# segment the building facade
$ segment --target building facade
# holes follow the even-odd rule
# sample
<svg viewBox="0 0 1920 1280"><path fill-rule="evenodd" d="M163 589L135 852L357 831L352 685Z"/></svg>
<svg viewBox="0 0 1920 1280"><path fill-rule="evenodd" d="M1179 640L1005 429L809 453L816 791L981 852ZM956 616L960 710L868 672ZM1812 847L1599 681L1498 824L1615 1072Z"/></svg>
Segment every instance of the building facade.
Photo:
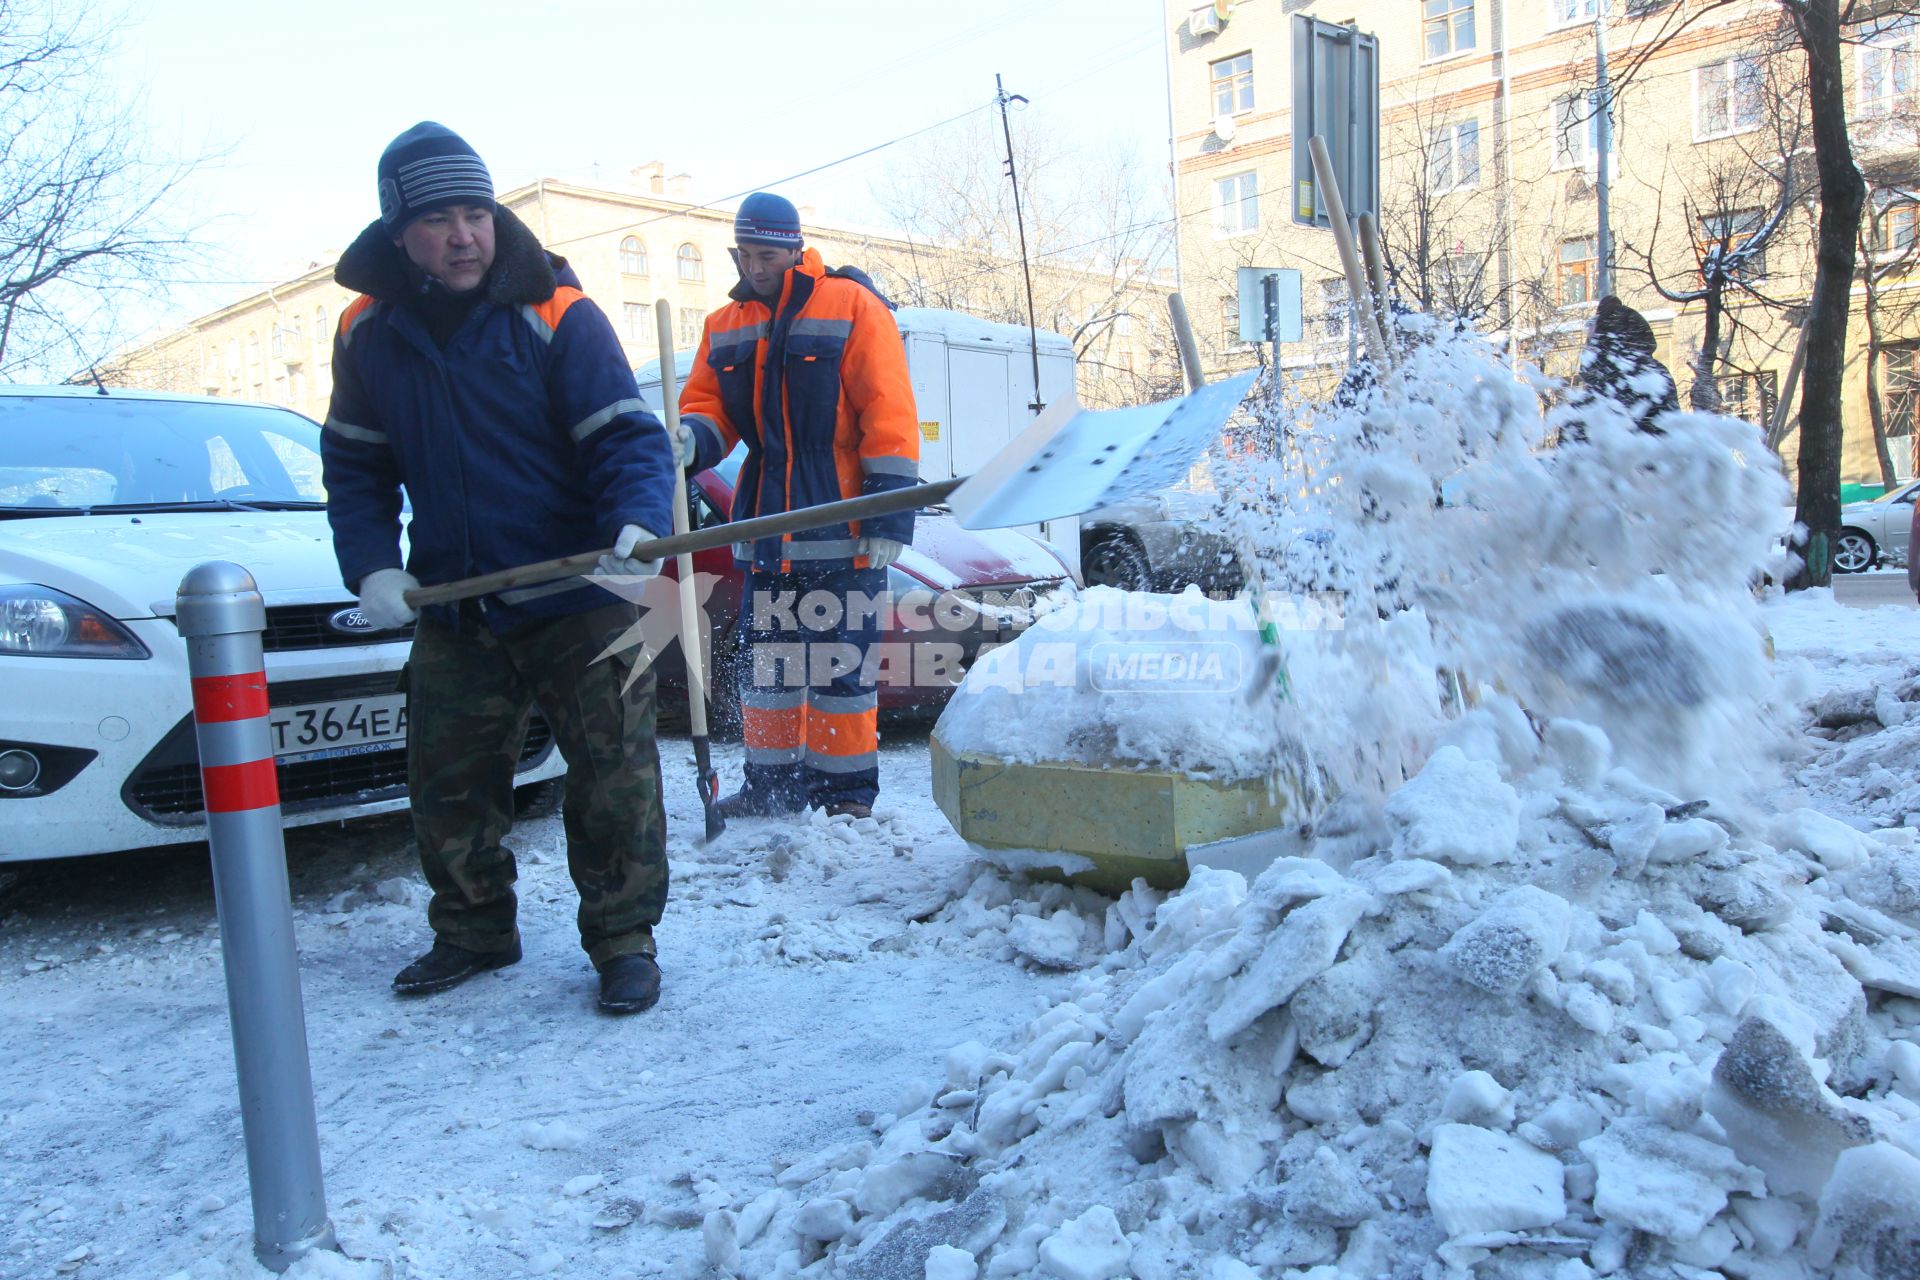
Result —
<svg viewBox="0 0 1920 1280"><path fill-rule="evenodd" d="M1330 231L1294 222L1293 17L1358 27L1378 40L1380 95L1378 220L1396 298L1429 313L1463 316L1551 375L1571 376L1598 293L1599 172L1596 52L1604 48L1617 89L1610 118L1610 289L1648 317L1686 405L1692 383L1703 378L1724 411L1767 426L1784 391L1813 277L1816 204L1802 55L1782 40L1771 0L1715 8L1676 31L1679 0L1213 0L1169 0L1166 9L1182 287L1205 359L1217 372L1249 366L1261 354L1239 341L1235 270L1244 265L1302 270L1303 340L1280 346L1281 362L1314 385L1330 385L1347 366L1352 340L1348 294ZM1851 32L1849 108L1857 157L1874 187L1863 243L1865 261L1850 322L1843 481L1882 483L1881 439L1893 479L1913 476L1920 397L1920 299L1907 274L1916 252L1914 191L1919 115L1911 26L1888 23ZM1780 452L1793 464L1797 393L1788 406ZM1702 269L1720 253L1727 276ZM1716 334L1704 363L1710 310Z"/></svg>
<svg viewBox="0 0 1920 1280"><path fill-rule="evenodd" d="M669 177L658 163L634 169L629 189L613 190L543 179L502 193L498 201L525 222L548 249L568 259L587 294L607 313L634 368L657 356L655 302L666 298L674 311L676 348L690 351L699 340L704 317L724 304L738 277L731 261L733 211L703 207L687 199L685 176ZM330 394L333 326L353 295L334 282L332 259L291 280L247 297L124 352L100 373L116 385L237 397L284 405L316 419L324 418ZM1171 276L1122 281L1117 301L1115 280L1056 266L1043 269L1054 287L1057 314L1039 316L1041 328L1071 323L1080 360L1082 401L1096 405L1138 402L1172 375L1171 346L1133 316L1164 316ZM943 250L890 236L820 224L802 208L804 238L832 265L859 265L897 302L910 306ZM996 306L982 318L1019 323ZM994 272L1020 272L1014 264L991 264Z"/></svg>

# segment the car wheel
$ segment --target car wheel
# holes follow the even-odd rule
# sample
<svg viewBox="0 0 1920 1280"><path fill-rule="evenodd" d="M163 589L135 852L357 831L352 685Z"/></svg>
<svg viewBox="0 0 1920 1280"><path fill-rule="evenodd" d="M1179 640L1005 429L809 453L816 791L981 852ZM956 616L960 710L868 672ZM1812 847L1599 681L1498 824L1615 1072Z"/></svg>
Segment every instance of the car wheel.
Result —
<svg viewBox="0 0 1920 1280"><path fill-rule="evenodd" d="M1877 549L1872 537L1863 531L1853 528L1843 528L1834 542L1831 558L1831 566L1836 572L1847 573L1863 572L1873 567L1877 559Z"/></svg>
<svg viewBox="0 0 1920 1280"><path fill-rule="evenodd" d="M1082 567L1084 579L1089 586L1104 585L1132 591L1144 591L1150 588L1150 567L1144 551L1133 538L1123 535L1112 535L1100 539L1082 553Z"/></svg>

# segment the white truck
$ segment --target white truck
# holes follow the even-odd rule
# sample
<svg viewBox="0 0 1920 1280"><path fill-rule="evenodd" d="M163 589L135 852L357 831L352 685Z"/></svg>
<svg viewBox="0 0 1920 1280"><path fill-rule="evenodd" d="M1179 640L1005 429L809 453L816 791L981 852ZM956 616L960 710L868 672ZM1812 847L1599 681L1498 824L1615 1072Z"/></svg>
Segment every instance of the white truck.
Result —
<svg viewBox="0 0 1920 1280"><path fill-rule="evenodd" d="M902 307L895 315L905 346L921 431L920 477L930 482L971 473L1025 429L1035 416L1034 357L1028 328L987 321L955 311ZM1039 402L1049 405L1074 393L1075 355L1068 338L1042 330L1038 334ZM1023 529L1054 545L1078 574L1082 537L1077 517L1064 517ZM657 360L636 371L642 398L658 410L660 380ZM692 352L679 352L678 361L682 382L690 368Z"/></svg>

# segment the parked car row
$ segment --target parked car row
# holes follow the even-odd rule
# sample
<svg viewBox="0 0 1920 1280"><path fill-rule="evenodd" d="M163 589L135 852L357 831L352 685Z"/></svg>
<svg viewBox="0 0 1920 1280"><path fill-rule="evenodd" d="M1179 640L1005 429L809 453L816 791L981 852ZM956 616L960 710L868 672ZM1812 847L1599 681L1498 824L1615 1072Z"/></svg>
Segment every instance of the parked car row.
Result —
<svg viewBox="0 0 1920 1280"><path fill-rule="evenodd" d="M410 645L407 631L376 633L339 580L320 484L319 427L290 410L236 401L75 388L0 389L0 689L0 862L161 845L203 838L204 816L185 643L174 626L175 594L186 571L205 560L232 560L250 570L266 603L265 657L278 780L286 822L293 827L396 809L405 805L405 706L398 679ZM527 786L558 776L563 768L546 724L536 718L520 751L515 780Z"/></svg>
<svg viewBox="0 0 1920 1280"><path fill-rule="evenodd" d="M178 583L199 562L230 559L251 571L266 603L265 661L282 809L288 826L321 823L404 807L406 711L401 679L412 630L375 631L339 580L324 505L317 424L289 410L240 401L82 388L0 389L0 690L0 862L148 847L204 838L205 818L184 642L173 622ZM882 687L882 705L895 712L936 710L980 649L1020 633L1052 596L1078 588L1074 574L1052 549L1019 533L963 531L950 517L932 513L890 574L897 622L887 638L906 647L940 646L939 662L917 665L945 676ZM740 598L740 576L724 547L698 556L699 569L720 579L708 601L724 658ZM517 760L515 782L524 789L539 787L565 773L549 728L536 711ZM693 523L725 522L741 454L693 480ZM678 662L662 664L663 681L677 678Z"/></svg>
<svg viewBox="0 0 1920 1280"><path fill-rule="evenodd" d="M1841 528L1832 550L1831 562L1834 571L1844 573L1862 572L1873 568L1890 555L1903 560L1913 552L1908 545L1915 502L1920 495L1920 478L1896 487L1869 501L1847 504L1841 511Z"/></svg>

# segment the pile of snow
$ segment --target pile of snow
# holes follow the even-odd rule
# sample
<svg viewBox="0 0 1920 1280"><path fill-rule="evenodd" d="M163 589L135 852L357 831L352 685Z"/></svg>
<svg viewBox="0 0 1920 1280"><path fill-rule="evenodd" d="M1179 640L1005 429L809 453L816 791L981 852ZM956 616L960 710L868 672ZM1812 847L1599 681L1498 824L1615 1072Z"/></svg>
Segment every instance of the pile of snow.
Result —
<svg viewBox="0 0 1920 1280"><path fill-rule="evenodd" d="M1229 782L1268 775L1276 766L1276 744L1283 741L1287 710L1271 698L1248 695L1271 684L1276 657L1260 638L1254 611L1245 599L1211 600L1194 588L1174 597L1097 587L1041 617L1015 640L980 657L941 715L938 734L951 751L985 753L1022 763L1058 762L1174 770Z"/></svg>
<svg viewBox="0 0 1920 1280"><path fill-rule="evenodd" d="M966 744L1008 755L1247 770L1300 750L1341 793L1252 884L1235 871L1201 868L1170 898L1137 883L1101 921L1104 957L1008 1051L960 1045L929 1099L863 1143L786 1170L763 1198L710 1219L713 1264L737 1275L1052 1277L1062 1280L1355 1276L1920 1277L1920 850L1903 824L1867 832L1780 797L1810 679L1800 670L1777 679L1754 582L1781 571L1769 537L1784 481L1751 427L1726 418L1677 414L1656 437L1598 406L1583 409L1584 443L1541 449L1561 423L1471 335L1423 331L1394 377L1309 421L1279 402L1265 414L1281 459L1266 471L1235 458L1233 530L1255 548L1266 591L1289 601L1339 592L1346 626L1286 633L1290 698L1258 698L1236 718L1223 694L1195 714L1106 698L1079 664L1073 683L993 689L950 718ZM1876 697L1875 723L1904 722L1909 699Z"/></svg>
<svg viewBox="0 0 1920 1280"><path fill-rule="evenodd" d="M1611 763L1607 738L1590 725L1556 720L1536 736L1516 704L1497 698L1462 718L1419 776L1387 800L1336 804L1304 848L1256 878L1206 869L1170 898L1137 885L1105 915L1106 957L1009 1052L960 1045L929 1099L865 1143L785 1171L752 1215L711 1222L737 1275L797 1275L825 1256L848 1278L943 1274L1100 1280L1186 1276L1487 1275L1798 1276L1805 1260L1862 1276L1916 1275L1886 1266L1920 1248L1920 858L1910 828L1868 834L1804 808L1752 825L1670 793Z"/></svg>

